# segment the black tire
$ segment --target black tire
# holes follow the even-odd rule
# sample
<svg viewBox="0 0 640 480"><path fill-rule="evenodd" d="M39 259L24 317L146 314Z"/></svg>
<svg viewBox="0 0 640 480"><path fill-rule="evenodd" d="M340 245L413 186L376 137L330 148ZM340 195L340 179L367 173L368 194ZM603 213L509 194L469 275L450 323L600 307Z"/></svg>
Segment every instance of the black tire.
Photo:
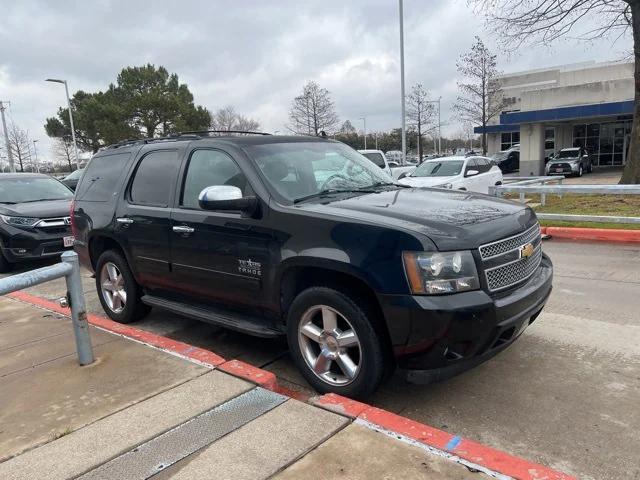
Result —
<svg viewBox="0 0 640 480"><path fill-rule="evenodd" d="M0 273L6 273L10 272L13 268L13 264L8 261L4 256L2 252L0 250Z"/></svg>
<svg viewBox="0 0 640 480"><path fill-rule="evenodd" d="M577 177L582 177L583 175L583 169L582 164L580 164L578 174L577 172Z"/></svg>
<svg viewBox="0 0 640 480"><path fill-rule="evenodd" d="M142 290L135 280L127 262L121 253L115 250L107 250L101 254L96 264L95 274L97 292L102 306L106 314L113 320L120 323L127 324L141 319L149 313L150 307L144 304L140 299L142 295ZM101 279L101 274L104 266L109 263L115 265L124 279L123 288L126 293L126 300L123 307L120 311L115 311L110 307L104 294Z"/></svg>
<svg viewBox="0 0 640 480"><path fill-rule="evenodd" d="M373 325L374 315L366 303L362 301L358 302L343 293L327 287L312 287L301 292L294 300L289 310L287 320L287 339L292 358L306 380L320 393L335 393L354 398L364 398L373 393L390 370L381 339ZM326 307L336 312L338 320L338 331L346 332L345 325L355 332L358 346L345 349L335 346L338 350L335 354L343 355L343 350L350 350L349 355L358 360L354 376L343 384L327 381L314 372L305 353L309 351L306 345L314 343L298 332L303 324L307 324L309 313L320 307L320 312L312 315L318 315L322 318ZM342 371L339 360L329 361L330 368L322 375L331 376L340 376ZM352 351L357 348L357 355ZM318 344L317 352L321 351Z"/></svg>

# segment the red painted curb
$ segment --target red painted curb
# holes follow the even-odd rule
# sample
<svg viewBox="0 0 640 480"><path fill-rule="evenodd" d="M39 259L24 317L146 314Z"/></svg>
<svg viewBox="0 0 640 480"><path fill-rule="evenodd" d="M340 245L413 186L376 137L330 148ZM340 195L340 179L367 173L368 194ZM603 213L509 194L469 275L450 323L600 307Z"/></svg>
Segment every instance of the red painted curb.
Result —
<svg viewBox="0 0 640 480"><path fill-rule="evenodd" d="M435 448L496 472L521 480L575 480L575 477L554 470L478 443L443 431L378 408L334 394L329 394L311 399L312 403L332 411L363 420L381 428L402 435L427 446Z"/></svg>
<svg viewBox="0 0 640 480"><path fill-rule="evenodd" d="M569 227L549 227L541 227L542 232L557 238L562 238L574 240L584 240L608 242L621 243L640 243L640 230L610 229L589 228Z"/></svg>
<svg viewBox="0 0 640 480"><path fill-rule="evenodd" d="M237 377L244 379L270 390L275 390L277 387L277 379L274 373L259 368L238 360L230 360L218 366L218 369Z"/></svg>
<svg viewBox="0 0 640 480"><path fill-rule="evenodd" d="M213 367L223 364L226 360L213 352L203 349L178 341L126 325L115 322L105 317L93 314L87 314L88 322L94 326L108 331L140 342L194 361L198 363ZM68 316L70 313L69 309L61 307L56 303L21 291L8 294L9 297Z"/></svg>
<svg viewBox="0 0 640 480"><path fill-rule="evenodd" d="M349 417L363 420L381 428L404 436L428 446L456 456L490 470L522 480L576 480L565 474L460 437L361 402L334 394L328 394L309 399L306 395L278 385L276 376L272 373L238 360L227 361L215 353L149 332L115 322L99 315L88 314L89 323L97 327L205 365L210 366L268 389L299 400L306 401L318 406ZM68 316L70 309L60 307L57 303L20 291L8 294L9 297Z"/></svg>

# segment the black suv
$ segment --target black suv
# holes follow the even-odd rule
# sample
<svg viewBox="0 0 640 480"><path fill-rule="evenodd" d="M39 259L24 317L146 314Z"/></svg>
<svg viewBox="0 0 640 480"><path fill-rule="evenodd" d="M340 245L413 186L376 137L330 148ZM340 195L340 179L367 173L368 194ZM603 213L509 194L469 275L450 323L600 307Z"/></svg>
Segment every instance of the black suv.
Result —
<svg viewBox="0 0 640 480"><path fill-rule="evenodd" d="M57 180L46 175L30 173L0 173L0 272L7 272L16 264L24 261L59 256L64 250L72 248L74 240L70 228L70 207L73 192Z"/></svg>
<svg viewBox="0 0 640 480"><path fill-rule="evenodd" d="M106 148L93 157L79 183L72 211L76 249L85 265L96 273L96 284L103 307L112 319L125 323L140 319L154 306L253 335L266 337L287 336L292 358L307 379L317 390L361 397L370 394L397 365L413 380L431 381L445 378L486 360L512 343L540 313L551 291L552 264L542 252L540 230L534 211L523 205L474 193L403 187L359 153L342 143L315 137L255 135L217 137L205 133L120 144Z"/></svg>

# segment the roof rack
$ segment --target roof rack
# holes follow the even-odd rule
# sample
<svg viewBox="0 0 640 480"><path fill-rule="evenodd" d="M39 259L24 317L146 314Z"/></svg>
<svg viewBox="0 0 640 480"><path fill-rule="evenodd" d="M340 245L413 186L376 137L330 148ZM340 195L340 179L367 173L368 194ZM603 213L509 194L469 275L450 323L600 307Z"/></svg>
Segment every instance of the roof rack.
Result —
<svg viewBox="0 0 640 480"><path fill-rule="evenodd" d="M169 135L164 137L137 139L127 139L104 147L104 149L113 149L140 144L146 144L167 141L171 141L193 139L201 139L203 135L210 136L211 133L226 134L236 134L259 135L271 135L270 133L239 130L205 130L201 131L187 131Z"/></svg>
<svg viewBox="0 0 640 480"><path fill-rule="evenodd" d="M216 133L221 134L236 134L259 135L271 135L270 133L254 131L236 130L204 130L200 131L189 131L181 132L180 135L189 134L197 134L195 135L204 134Z"/></svg>

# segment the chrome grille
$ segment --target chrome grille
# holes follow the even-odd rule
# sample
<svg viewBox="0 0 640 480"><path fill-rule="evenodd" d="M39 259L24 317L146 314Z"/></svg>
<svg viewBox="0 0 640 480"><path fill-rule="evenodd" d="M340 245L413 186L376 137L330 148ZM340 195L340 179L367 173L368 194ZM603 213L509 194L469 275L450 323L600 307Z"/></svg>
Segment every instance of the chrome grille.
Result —
<svg viewBox="0 0 640 480"><path fill-rule="evenodd" d="M540 264L542 256L542 249L540 244L535 250L531 257L524 257L507 264L487 270L485 272L486 277L489 288L492 291L500 290L516 284L528 278L533 274Z"/></svg>
<svg viewBox="0 0 640 480"><path fill-rule="evenodd" d="M533 242L540 237L540 226L537 224L520 234L481 246L480 249L481 258L484 260L501 255L510 251L517 249L525 244Z"/></svg>
<svg viewBox="0 0 640 480"><path fill-rule="evenodd" d="M489 291L493 292L505 289L524 281L532 275L541 263L542 252L540 226L537 224L522 233L479 247L479 251L483 262L485 277ZM530 243L534 248L533 254L529 257L522 256L522 248Z"/></svg>

